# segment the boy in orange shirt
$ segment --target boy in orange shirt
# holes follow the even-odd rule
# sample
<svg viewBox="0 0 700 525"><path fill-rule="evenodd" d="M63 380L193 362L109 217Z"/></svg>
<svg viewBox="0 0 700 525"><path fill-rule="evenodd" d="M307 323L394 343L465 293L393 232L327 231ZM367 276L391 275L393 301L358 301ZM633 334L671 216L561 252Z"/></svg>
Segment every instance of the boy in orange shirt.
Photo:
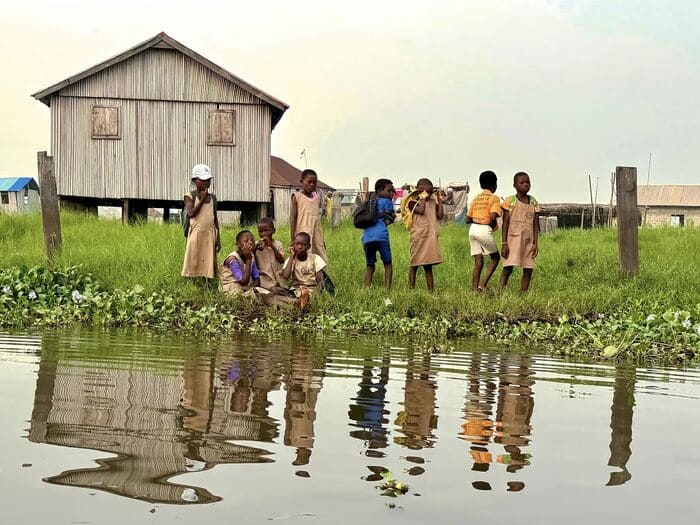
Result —
<svg viewBox="0 0 700 525"><path fill-rule="evenodd" d="M472 287L474 291L481 292L485 289L500 260L500 255L493 234L498 228L497 220L501 213L501 206L500 199L494 194L497 188L497 175L492 171L485 171L480 174L479 180L482 191L471 202L467 215L466 222L471 224L469 232L469 237L471 249L471 254L474 258L474 267L472 275ZM483 255L489 255L490 262L485 274L483 281L480 281L483 267Z"/></svg>

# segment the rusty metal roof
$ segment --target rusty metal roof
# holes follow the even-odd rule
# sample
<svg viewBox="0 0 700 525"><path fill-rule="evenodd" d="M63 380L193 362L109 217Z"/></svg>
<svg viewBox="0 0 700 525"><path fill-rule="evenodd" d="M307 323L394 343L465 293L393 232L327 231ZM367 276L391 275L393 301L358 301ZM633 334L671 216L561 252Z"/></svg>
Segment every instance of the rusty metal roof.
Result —
<svg viewBox="0 0 700 525"><path fill-rule="evenodd" d="M301 184L300 180L302 171L288 163L288 162L278 157L271 156L271 169L270 186L275 187L286 187L301 188ZM318 179L317 188L327 190L333 190L331 187L319 180Z"/></svg>
<svg viewBox="0 0 700 525"><path fill-rule="evenodd" d="M638 205L645 206L696 206L700 207L700 185L638 185Z"/></svg>

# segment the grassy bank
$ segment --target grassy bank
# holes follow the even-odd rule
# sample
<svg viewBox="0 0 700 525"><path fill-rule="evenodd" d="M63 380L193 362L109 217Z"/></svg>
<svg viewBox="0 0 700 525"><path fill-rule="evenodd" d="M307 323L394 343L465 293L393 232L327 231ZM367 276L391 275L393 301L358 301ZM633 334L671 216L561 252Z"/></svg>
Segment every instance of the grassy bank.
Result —
<svg viewBox="0 0 700 525"><path fill-rule="evenodd" d="M291 314L268 314L255 305L222 299L216 292L197 287L179 278L185 241L178 225L147 224L127 227L115 221L100 220L80 214L63 213L64 249L54 268L78 267L64 283L69 288L71 279L88 275L90 288L111 297L127 294L121 301L155 305L141 317L142 324L171 324L189 327L185 315L204 318L192 323L219 323L225 315L227 327L250 328L261 330L271 327L304 325L316 329L383 332L423 331L428 335L483 335L507 341L535 340L573 352L593 350L615 356L633 352L643 356L670 353L679 358L700 351L700 281L696 277L700 268L700 231L691 229L640 229L641 276L634 280L621 279L618 270L616 233L612 230L563 230L541 238L540 255L529 295L516 294L518 273L511 282L512 291L501 294L474 295L469 288L472 261L469 255L466 226L446 224L440 237L445 262L435 269L436 293L431 296L424 291L424 281L419 273L417 290L407 290L408 234L400 223L391 227L395 287L389 294L381 287L382 267L378 265L373 289L362 288L364 261L359 238L361 232L348 223L336 230L326 229L326 241L331 259L329 269L339 293L333 297L321 297L302 320ZM0 269L25 268L44 265L41 223L39 216L12 217L0 215ZM96 316L87 311L77 316L77 321L92 322L99 318L103 324L134 323L130 309L115 322L107 310ZM4 325L18 320L27 323L39 318L31 301L27 315L19 319L5 315ZM236 229L223 230L224 251L232 249ZM165 299L175 305L176 319L160 314ZM288 229L280 227L276 236L287 244ZM68 315L62 312L54 322Z"/></svg>

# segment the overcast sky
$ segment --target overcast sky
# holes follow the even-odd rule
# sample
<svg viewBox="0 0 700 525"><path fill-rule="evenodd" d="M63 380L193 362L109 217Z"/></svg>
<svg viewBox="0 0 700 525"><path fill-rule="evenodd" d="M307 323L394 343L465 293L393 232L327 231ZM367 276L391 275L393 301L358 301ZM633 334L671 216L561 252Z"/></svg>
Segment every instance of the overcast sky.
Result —
<svg viewBox="0 0 700 525"><path fill-rule="evenodd" d="M301 150L306 149L309 166L318 169L321 179L337 187L356 187L361 177L390 177L397 185L426 176L442 183L467 179L477 188L479 171L492 168L499 175L501 195L510 192L513 172L523 170L532 174L532 193L543 202L588 200L587 174L601 178L600 201L609 199L609 175L616 165L637 166L640 182L646 182L648 155L653 152L651 183L700 183L700 3L696 0L572 0L346 1L130 1L113 2L64 0L60 2L25 0L0 7L0 176L36 176L36 151L49 149L49 109L29 95L163 31L223 67L291 106L273 133L273 153L302 168Z"/></svg>

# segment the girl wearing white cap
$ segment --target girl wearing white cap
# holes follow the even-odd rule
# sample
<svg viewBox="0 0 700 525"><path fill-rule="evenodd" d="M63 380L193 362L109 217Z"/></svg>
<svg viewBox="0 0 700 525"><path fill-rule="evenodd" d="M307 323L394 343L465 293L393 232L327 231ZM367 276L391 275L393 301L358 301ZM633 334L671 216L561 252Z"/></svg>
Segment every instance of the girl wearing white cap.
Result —
<svg viewBox="0 0 700 525"><path fill-rule="evenodd" d="M184 208L186 212L186 219L189 223L189 230L188 234L182 272L182 277L203 277L207 279L213 279L216 274L216 254L220 249L220 240L218 220L216 209L216 196L208 191L211 183L212 175L209 167L203 164L197 164L192 171L192 180L197 190L184 194Z"/></svg>

